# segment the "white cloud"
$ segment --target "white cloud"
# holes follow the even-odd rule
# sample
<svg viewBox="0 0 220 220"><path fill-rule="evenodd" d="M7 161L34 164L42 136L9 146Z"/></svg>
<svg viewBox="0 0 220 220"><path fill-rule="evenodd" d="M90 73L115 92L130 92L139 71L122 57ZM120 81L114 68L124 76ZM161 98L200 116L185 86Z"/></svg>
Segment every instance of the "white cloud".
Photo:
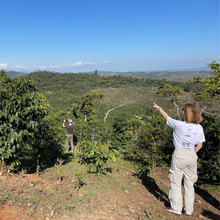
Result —
<svg viewBox="0 0 220 220"><path fill-rule="evenodd" d="M83 66L94 65L97 63L93 62L76 62L72 65L76 67L77 66Z"/></svg>
<svg viewBox="0 0 220 220"><path fill-rule="evenodd" d="M12 66L9 66L9 68L17 70L18 69L29 69L29 66L25 66L16 65Z"/></svg>
<svg viewBox="0 0 220 220"><path fill-rule="evenodd" d="M81 67L93 65L94 65L98 64L94 62L76 62L72 64L60 64L47 66L50 68L56 69L61 68L77 67Z"/></svg>
<svg viewBox="0 0 220 220"><path fill-rule="evenodd" d="M8 64L4 63L0 63L0 69L4 69L8 68Z"/></svg>
<svg viewBox="0 0 220 220"><path fill-rule="evenodd" d="M33 68L35 68L44 69L48 67L46 66L33 66Z"/></svg>
<svg viewBox="0 0 220 220"><path fill-rule="evenodd" d="M35 65L31 66L11 65L9 65L5 63L0 63L0 69L4 69L11 70L19 71L26 70L26 71L31 70L45 70L62 69L66 69L76 67L83 67L88 66L95 65L98 63L92 62L74 62L76 63L68 64L59 64L44 66L39 66Z"/></svg>
<svg viewBox="0 0 220 220"><path fill-rule="evenodd" d="M109 63L109 61L105 61L102 63Z"/></svg>

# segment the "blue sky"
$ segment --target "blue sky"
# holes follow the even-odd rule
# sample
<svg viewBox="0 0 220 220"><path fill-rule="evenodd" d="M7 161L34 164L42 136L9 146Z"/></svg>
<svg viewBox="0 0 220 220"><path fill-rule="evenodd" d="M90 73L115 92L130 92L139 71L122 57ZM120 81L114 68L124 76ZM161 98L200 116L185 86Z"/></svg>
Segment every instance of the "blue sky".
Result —
<svg viewBox="0 0 220 220"><path fill-rule="evenodd" d="M48 0L1 0L0 37L0 69L30 72L36 70L48 70L58 72L79 72L99 70L112 71L143 71L205 67L206 64L219 59L219 0L153 0Z"/></svg>

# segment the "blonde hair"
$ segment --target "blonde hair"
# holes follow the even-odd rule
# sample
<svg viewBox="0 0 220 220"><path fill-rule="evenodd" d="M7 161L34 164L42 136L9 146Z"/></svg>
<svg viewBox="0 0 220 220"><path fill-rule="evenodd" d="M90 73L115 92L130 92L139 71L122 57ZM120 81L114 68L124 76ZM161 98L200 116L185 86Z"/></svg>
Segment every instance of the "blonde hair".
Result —
<svg viewBox="0 0 220 220"><path fill-rule="evenodd" d="M200 115L199 110L195 105L187 103L186 105L185 103L185 107L184 109L186 116L186 122L189 123L198 124L203 121L203 117Z"/></svg>

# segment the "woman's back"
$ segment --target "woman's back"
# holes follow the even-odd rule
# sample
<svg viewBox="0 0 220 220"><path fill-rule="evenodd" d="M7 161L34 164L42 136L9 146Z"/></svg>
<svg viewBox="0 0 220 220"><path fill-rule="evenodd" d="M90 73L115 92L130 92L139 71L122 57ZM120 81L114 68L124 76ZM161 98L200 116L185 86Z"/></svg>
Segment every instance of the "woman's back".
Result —
<svg viewBox="0 0 220 220"><path fill-rule="evenodd" d="M203 129L201 125L199 124L186 123L186 122L176 120L169 117L167 119L167 125L168 125L173 128L173 142L175 147L179 148L183 148L194 149L195 145L201 142L204 142L205 140Z"/></svg>

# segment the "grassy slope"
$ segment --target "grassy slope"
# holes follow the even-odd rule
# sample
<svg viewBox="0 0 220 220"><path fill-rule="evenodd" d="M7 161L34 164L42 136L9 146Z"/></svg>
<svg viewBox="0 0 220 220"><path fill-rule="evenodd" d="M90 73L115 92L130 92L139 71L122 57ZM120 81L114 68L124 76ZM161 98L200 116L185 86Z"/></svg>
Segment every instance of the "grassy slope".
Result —
<svg viewBox="0 0 220 220"><path fill-rule="evenodd" d="M156 87L147 88L141 87L138 88L134 87L135 88L119 89L116 88L102 89L95 90L102 93L106 95L101 102L104 106L103 110L104 110L105 114L108 110L117 106L124 105L124 106L115 109L109 113L107 120L111 120L113 118L118 116L119 114L126 113L132 117L137 113L138 116L142 116L150 113L148 107L152 108L153 102L157 103L163 108L167 110L173 114L175 114L176 110L171 102L163 97L156 95ZM183 93L181 96L182 104L180 104L180 108L187 102L191 102L191 93ZM101 111L103 118L104 116L103 111Z"/></svg>

